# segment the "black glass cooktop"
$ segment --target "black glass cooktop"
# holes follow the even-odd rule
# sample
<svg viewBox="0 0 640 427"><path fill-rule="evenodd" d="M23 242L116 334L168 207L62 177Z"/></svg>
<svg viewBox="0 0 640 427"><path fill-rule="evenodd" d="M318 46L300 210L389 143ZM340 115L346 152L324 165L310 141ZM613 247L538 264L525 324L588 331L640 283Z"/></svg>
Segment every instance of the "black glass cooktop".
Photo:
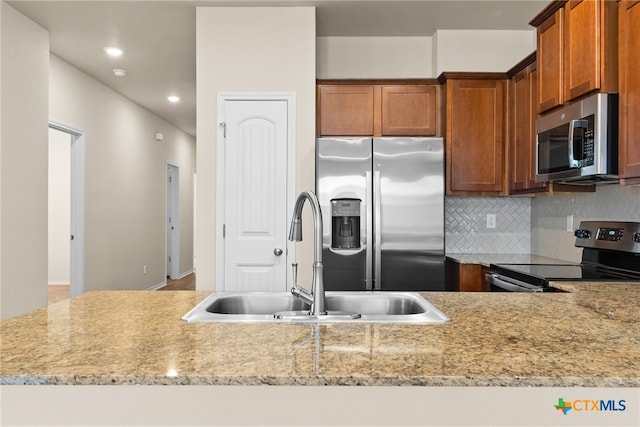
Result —
<svg viewBox="0 0 640 427"><path fill-rule="evenodd" d="M529 283L547 287L550 281L619 281L640 280L640 275L615 271L596 266L575 264L492 264L491 269L495 272Z"/></svg>

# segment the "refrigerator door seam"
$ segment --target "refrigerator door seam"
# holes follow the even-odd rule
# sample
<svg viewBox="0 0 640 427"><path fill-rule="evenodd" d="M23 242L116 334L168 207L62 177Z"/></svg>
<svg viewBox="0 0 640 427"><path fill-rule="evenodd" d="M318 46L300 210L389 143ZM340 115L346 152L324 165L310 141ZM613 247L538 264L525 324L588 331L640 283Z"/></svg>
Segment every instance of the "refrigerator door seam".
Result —
<svg viewBox="0 0 640 427"><path fill-rule="evenodd" d="M373 228L372 220L373 200L371 187L367 186L366 193L366 245L365 249L366 253L366 290L374 290L373 273L373 255L372 246L374 241L373 238ZM371 172L366 170L365 174L367 183L371 183Z"/></svg>
<svg viewBox="0 0 640 427"><path fill-rule="evenodd" d="M373 188L373 192L374 206L375 206L373 218L375 231L374 229L374 264L375 268L374 275L374 290L382 290L381 257L381 179L381 175L380 171L376 170L374 171Z"/></svg>

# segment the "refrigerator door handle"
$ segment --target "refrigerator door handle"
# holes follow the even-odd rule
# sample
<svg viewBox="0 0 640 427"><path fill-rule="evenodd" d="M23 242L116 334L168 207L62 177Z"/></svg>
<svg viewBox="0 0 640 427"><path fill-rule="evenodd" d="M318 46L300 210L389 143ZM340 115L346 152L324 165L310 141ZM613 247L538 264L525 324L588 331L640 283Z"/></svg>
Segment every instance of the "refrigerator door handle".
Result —
<svg viewBox="0 0 640 427"><path fill-rule="evenodd" d="M374 171L373 188L374 216L373 214L374 230L374 278L374 290L382 290L381 263L381 178L380 171Z"/></svg>
<svg viewBox="0 0 640 427"><path fill-rule="evenodd" d="M373 253L372 249L373 241L373 225L372 221L373 213L373 205L372 207L373 200L371 187L367 185L366 192L366 243L365 247L366 269L366 279L365 290L373 290ZM366 170L366 182L371 184L371 172Z"/></svg>

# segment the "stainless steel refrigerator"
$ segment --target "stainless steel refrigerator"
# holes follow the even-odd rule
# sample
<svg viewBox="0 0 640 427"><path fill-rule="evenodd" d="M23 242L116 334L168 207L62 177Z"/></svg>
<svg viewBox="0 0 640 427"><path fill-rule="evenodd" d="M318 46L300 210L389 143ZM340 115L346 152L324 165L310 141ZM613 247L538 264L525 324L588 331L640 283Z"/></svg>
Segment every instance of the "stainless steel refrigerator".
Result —
<svg viewBox="0 0 640 427"><path fill-rule="evenodd" d="M444 267L444 146L442 138L319 138L316 143L316 192L320 202L323 219L323 247L324 281L326 290L362 290L413 291L445 290Z"/></svg>

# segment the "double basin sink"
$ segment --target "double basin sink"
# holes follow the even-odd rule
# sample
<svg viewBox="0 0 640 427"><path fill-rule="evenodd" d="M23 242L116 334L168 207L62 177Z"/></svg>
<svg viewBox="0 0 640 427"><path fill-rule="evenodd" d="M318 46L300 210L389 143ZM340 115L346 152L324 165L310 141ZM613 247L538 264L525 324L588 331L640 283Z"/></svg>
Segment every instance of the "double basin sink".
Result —
<svg viewBox="0 0 640 427"><path fill-rule="evenodd" d="M255 292L251 293L213 293L181 318L188 322L230 322L333 323L337 322L362 323L443 323L451 320L420 295L414 292L326 292L325 304L328 314L324 316L310 316L308 304L289 293L282 292L272 293Z"/></svg>

